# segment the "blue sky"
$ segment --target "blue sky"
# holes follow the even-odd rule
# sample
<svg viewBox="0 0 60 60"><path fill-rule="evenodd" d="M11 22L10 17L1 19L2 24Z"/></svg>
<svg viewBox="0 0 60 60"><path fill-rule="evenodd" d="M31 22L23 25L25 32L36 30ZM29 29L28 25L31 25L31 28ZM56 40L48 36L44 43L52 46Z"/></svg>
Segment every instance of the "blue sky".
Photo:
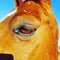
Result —
<svg viewBox="0 0 60 60"><path fill-rule="evenodd" d="M4 17L11 11L14 9L14 0L0 0L0 20ZM60 0L52 0L52 9L54 13L57 20L59 30L60 32ZM59 42L60 42L60 41L59 40ZM60 43L59 44L60 46Z"/></svg>

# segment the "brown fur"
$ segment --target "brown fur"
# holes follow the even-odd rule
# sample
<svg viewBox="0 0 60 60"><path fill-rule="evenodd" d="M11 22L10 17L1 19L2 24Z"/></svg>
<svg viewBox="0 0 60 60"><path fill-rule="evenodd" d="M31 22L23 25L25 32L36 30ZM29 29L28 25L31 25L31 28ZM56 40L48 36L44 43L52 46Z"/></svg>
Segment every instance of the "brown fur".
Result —
<svg viewBox="0 0 60 60"><path fill-rule="evenodd" d="M16 9L17 9L15 13L11 15L6 17L0 24L0 53L4 53L11 54L14 56L14 60L58 60L58 53L57 55L58 51L57 53L58 49L58 42L57 44L58 38L58 30L56 21L54 16L52 12L50 1L51 0L41 0L37 3L38 2L31 1L23 2L20 0L18 0L16 1L14 2L16 3L18 1L19 3L17 7L17 3L16 6L15 10ZM36 26L37 30L36 31L33 35L34 36L32 36L25 40L25 39L16 35L12 30L17 24L18 26L19 22L23 21L21 20L25 21L25 19L35 26Z"/></svg>

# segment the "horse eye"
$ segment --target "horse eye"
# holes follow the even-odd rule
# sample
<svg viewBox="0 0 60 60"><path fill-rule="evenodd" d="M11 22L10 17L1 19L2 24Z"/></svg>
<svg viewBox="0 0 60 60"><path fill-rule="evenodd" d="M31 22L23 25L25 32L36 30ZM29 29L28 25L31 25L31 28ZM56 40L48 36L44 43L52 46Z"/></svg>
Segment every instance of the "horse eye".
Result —
<svg viewBox="0 0 60 60"><path fill-rule="evenodd" d="M37 29L27 27L25 26L21 26L19 29L20 32L24 34L29 34L35 31Z"/></svg>
<svg viewBox="0 0 60 60"><path fill-rule="evenodd" d="M22 33L23 34L30 34L36 30L35 28L25 27L27 26L22 26L18 28L13 30L16 34Z"/></svg>
<svg viewBox="0 0 60 60"><path fill-rule="evenodd" d="M16 35L17 34L21 36L25 36L23 37L27 36L25 37L32 36L36 30L37 29L33 26L28 24L27 25L23 25L18 27L18 28L13 29L13 31Z"/></svg>

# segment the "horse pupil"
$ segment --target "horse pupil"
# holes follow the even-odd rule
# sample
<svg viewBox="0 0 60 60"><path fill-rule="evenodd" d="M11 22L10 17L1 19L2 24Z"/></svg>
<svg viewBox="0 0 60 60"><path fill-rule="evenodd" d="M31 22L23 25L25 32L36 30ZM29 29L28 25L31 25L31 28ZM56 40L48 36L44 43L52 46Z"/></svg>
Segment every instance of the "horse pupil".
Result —
<svg viewBox="0 0 60 60"><path fill-rule="evenodd" d="M32 30L34 29L27 29L27 28L23 26L20 28L20 32L25 34L29 34L34 31Z"/></svg>

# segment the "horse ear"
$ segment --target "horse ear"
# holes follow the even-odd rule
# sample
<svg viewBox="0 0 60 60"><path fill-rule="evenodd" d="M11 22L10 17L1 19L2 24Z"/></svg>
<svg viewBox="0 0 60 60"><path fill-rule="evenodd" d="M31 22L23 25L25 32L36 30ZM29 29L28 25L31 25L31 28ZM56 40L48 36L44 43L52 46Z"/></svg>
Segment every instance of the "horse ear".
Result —
<svg viewBox="0 0 60 60"><path fill-rule="evenodd" d="M41 1L37 0L14 0L15 2L15 6L19 6L24 2L29 1L33 1L39 3Z"/></svg>
<svg viewBox="0 0 60 60"><path fill-rule="evenodd" d="M33 1L39 3L39 2L44 3L42 2L47 3L51 5L51 0L14 0L15 2L15 6L19 6L24 2L29 1Z"/></svg>
<svg viewBox="0 0 60 60"><path fill-rule="evenodd" d="M15 6L18 6L22 4L22 0L14 0L15 2Z"/></svg>

